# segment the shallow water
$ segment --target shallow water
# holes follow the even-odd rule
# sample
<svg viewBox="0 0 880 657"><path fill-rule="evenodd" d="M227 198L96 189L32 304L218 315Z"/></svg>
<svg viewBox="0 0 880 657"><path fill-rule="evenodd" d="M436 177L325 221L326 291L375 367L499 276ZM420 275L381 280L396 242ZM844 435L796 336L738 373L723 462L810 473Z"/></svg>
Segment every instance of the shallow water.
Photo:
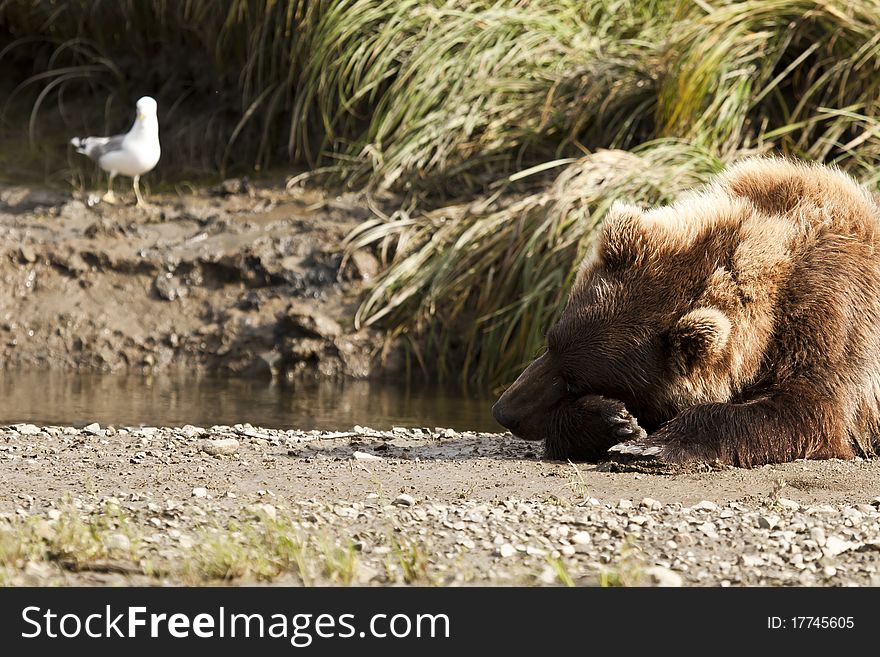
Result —
<svg viewBox="0 0 880 657"><path fill-rule="evenodd" d="M447 427L459 430L503 431L490 415L492 399L464 395L457 391L434 387L418 386L405 387L365 381L276 383L245 379L208 378L166 375L151 376L52 372L7 372L0 373L0 424L29 423L81 426L92 422L117 426L169 426L249 423L270 428L327 429L347 429L357 425L387 430L393 426L418 427Z"/></svg>

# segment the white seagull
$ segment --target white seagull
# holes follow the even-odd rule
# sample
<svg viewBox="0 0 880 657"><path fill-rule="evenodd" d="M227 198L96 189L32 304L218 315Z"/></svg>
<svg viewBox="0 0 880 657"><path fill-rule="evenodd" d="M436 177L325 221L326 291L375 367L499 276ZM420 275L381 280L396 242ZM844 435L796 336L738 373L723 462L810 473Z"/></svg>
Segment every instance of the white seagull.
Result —
<svg viewBox="0 0 880 657"><path fill-rule="evenodd" d="M157 103L152 97L145 96L136 101L137 116L131 129L126 134L107 137L97 137L73 138L70 143L81 153L96 161L100 167L109 174L107 193L103 197L108 203L116 203L116 198L113 192L113 179L119 174L133 178L133 186L138 206L148 205L142 198L139 186L139 177L154 169L160 158L160 146L158 130Z"/></svg>

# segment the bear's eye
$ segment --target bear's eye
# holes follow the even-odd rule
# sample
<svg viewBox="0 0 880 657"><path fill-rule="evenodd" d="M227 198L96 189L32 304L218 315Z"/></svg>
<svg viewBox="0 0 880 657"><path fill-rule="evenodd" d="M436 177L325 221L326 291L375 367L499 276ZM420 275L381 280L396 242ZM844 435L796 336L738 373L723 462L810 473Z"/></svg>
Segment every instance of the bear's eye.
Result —
<svg viewBox="0 0 880 657"><path fill-rule="evenodd" d="M563 376L562 380L565 391L566 396L571 397L577 396L578 391L578 387L575 382L571 379Z"/></svg>

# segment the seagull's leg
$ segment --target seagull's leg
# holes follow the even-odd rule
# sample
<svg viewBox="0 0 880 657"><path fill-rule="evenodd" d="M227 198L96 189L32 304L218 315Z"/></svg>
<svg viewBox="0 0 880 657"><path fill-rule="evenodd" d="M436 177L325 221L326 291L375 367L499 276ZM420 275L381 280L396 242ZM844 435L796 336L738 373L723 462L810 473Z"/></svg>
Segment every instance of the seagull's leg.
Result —
<svg viewBox="0 0 880 657"><path fill-rule="evenodd" d="M133 177L133 186L137 202L137 207L150 207L150 204L145 201L144 200L141 194L139 186L139 180L140 176L138 175Z"/></svg>
<svg viewBox="0 0 880 657"><path fill-rule="evenodd" d="M113 191L113 181L116 175L117 175L115 171L110 171L108 179L108 190L103 197L104 201L111 204L116 204L118 201Z"/></svg>

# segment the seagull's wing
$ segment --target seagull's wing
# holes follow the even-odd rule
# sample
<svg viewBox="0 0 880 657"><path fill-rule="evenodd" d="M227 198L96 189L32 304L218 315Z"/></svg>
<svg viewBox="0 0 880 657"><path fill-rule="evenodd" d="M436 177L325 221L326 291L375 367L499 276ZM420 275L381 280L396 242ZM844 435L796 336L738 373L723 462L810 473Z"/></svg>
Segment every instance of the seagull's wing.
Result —
<svg viewBox="0 0 880 657"><path fill-rule="evenodd" d="M93 160L97 161L106 154L115 151L121 150L124 139L126 135L118 135L109 137L97 137L73 138L70 143L76 148L77 152L84 154Z"/></svg>

